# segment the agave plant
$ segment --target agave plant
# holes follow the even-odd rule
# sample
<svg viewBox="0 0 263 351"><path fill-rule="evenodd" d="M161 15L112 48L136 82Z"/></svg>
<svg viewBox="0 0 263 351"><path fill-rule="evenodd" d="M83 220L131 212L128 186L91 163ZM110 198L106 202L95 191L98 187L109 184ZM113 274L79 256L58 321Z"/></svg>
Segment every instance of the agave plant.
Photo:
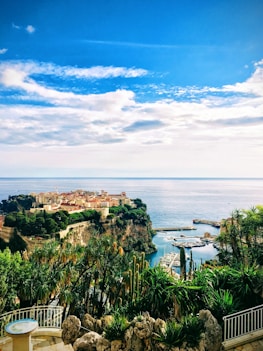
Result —
<svg viewBox="0 0 263 351"><path fill-rule="evenodd" d="M165 344L171 347L174 346L181 346L185 340L185 335L183 331L183 326L175 321L171 320L166 323L166 326L164 332L157 336L156 340Z"/></svg>
<svg viewBox="0 0 263 351"><path fill-rule="evenodd" d="M114 340L122 340L124 336L126 330L129 326L129 323L127 319L122 315L117 312L116 312L113 317L113 319L111 323L105 327L104 332L104 334L105 338L111 341Z"/></svg>
<svg viewBox="0 0 263 351"><path fill-rule="evenodd" d="M182 324L183 332L185 336L187 343L188 347L194 347L198 346L202 336L202 334L205 330L204 325L204 321L198 318L197 316L190 315L186 317L185 317Z"/></svg>

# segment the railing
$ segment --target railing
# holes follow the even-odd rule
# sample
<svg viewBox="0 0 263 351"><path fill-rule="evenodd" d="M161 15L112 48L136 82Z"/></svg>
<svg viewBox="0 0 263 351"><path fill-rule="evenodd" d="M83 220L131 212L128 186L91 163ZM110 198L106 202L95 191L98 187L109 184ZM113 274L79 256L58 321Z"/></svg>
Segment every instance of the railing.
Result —
<svg viewBox="0 0 263 351"><path fill-rule="evenodd" d="M31 318L37 320L39 327L44 328L56 328L60 329L62 324L63 307L59 306L32 306L34 307L20 309L5 313L0 316L0 338L6 336L5 330L5 326L9 323L18 320L26 318Z"/></svg>
<svg viewBox="0 0 263 351"><path fill-rule="evenodd" d="M241 337L245 335L257 332L261 330L263 331L263 304L255 307L245 310L223 317L224 325L224 343L232 339Z"/></svg>

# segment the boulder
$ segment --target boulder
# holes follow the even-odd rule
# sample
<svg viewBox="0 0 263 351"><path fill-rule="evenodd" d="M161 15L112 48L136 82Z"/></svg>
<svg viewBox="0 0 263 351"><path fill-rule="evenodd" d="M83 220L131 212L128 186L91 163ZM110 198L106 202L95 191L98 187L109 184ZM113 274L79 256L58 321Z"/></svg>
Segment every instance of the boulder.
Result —
<svg viewBox="0 0 263 351"><path fill-rule="evenodd" d="M114 340L111 342L111 346L110 350L113 351L123 351L122 346L122 341L120 340Z"/></svg>
<svg viewBox="0 0 263 351"><path fill-rule="evenodd" d="M90 331L95 331L96 319L91 316L90 314L86 313L83 318L82 321L82 326Z"/></svg>
<svg viewBox="0 0 263 351"><path fill-rule="evenodd" d="M73 347L74 351L97 351L97 346L98 340L102 338L102 336L97 333L93 331L92 331L85 334L74 342Z"/></svg>
<svg viewBox="0 0 263 351"><path fill-rule="evenodd" d="M153 328L154 333L158 334L159 335L164 333L165 332L166 322L163 320L159 318L158 317L155 321Z"/></svg>
<svg viewBox="0 0 263 351"><path fill-rule="evenodd" d="M80 332L81 322L76 316L72 315L71 315L67 317L62 324L62 339L65 345L69 344L73 344L75 341L79 336Z"/></svg>
<svg viewBox="0 0 263 351"><path fill-rule="evenodd" d="M220 351L222 347L222 329L217 320L212 314L209 310L201 310L199 313L199 318L204 321L205 330L204 341L204 347L205 351Z"/></svg>
<svg viewBox="0 0 263 351"><path fill-rule="evenodd" d="M101 321L101 327L104 329L113 322L114 318L112 315L105 315L100 319Z"/></svg>
<svg viewBox="0 0 263 351"><path fill-rule="evenodd" d="M111 345L110 341L104 338L104 337L97 339L96 350L99 351L111 351Z"/></svg>
<svg viewBox="0 0 263 351"><path fill-rule="evenodd" d="M144 344L142 340L134 333L134 330L132 326L126 330L124 338L126 347L126 350L133 350L140 351L144 351Z"/></svg>

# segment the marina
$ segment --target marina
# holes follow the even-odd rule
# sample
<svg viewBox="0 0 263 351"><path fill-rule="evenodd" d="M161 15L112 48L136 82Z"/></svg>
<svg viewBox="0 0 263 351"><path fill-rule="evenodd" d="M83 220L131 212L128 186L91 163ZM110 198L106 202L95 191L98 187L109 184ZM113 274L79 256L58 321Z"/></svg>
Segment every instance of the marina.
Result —
<svg viewBox="0 0 263 351"><path fill-rule="evenodd" d="M172 253L168 253L161 257L160 261L160 265L163 267L165 267L171 269L173 267L180 267L180 255L179 253L175 253L171 252Z"/></svg>

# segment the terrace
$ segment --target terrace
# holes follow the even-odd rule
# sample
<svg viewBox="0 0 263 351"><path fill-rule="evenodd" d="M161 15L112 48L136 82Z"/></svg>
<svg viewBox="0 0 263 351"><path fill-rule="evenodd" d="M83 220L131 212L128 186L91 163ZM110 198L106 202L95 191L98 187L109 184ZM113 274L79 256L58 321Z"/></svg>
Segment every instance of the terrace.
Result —
<svg viewBox="0 0 263 351"><path fill-rule="evenodd" d="M61 338L62 334L62 321L63 307L59 306L32 306L34 307L16 310L6 313L0 316L0 351L18 351L13 349L12 337L8 336L5 330L5 326L9 323L23 319L32 319L38 321L38 328L31 333L32 351L73 351L72 345L65 345ZM223 349L231 351L263 351L263 304L250 309L246 310L224 317L224 322Z"/></svg>

